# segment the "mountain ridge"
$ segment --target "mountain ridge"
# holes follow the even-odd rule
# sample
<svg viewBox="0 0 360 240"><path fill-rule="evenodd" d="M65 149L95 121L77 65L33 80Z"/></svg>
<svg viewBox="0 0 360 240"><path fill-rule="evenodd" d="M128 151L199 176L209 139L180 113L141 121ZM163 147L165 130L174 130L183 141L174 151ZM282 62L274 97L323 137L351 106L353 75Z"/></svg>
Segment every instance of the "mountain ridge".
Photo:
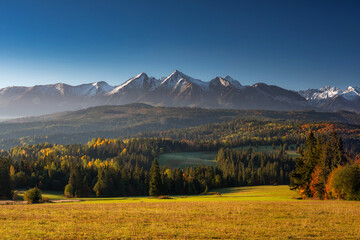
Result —
<svg viewBox="0 0 360 240"><path fill-rule="evenodd" d="M65 111L73 111L95 106L108 105L120 105L132 103L144 103L156 106L217 108L278 110L288 111L293 110L303 110L307 109L321 111L334 111L345 110L360 113L360 88L350 86L344 91L335 87L325 86L324 88L295 91L264 83L257 83L250 86L242 84L229 76L222 77L218 76L207 82L193 78L177 70L176 70L167 77L160 79L150 77L145 73L141 73L117 86L112 86L102 81L74 86L62 83L39 85L28 87L14 86L0 89L0 110L3 115L17 117L35 116Z"/></svg>

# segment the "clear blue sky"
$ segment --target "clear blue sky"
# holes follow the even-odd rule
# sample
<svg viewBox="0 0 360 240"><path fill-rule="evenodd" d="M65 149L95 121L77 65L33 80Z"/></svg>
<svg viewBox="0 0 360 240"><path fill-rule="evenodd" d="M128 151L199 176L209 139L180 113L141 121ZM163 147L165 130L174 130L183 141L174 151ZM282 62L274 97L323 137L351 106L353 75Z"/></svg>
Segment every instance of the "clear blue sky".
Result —
<svg viewBox="0 0 360 240"><path fill-rule="evenodd" d="M262 82L292 89L315 88L328 84L343 88L348 85L360 85L360 1L302 1L289 0L283 1L263 0L235 1L185 0L150 1L70 0L22 0L0 0L0 87L12 85L30 85L62 82L76 84L98 81L105 81L116 86L142 71L156 77L169 75L173 70L177 69L193 77L208 81L217 76L229 75L238 80L243 84L252 84Z"/></svg>

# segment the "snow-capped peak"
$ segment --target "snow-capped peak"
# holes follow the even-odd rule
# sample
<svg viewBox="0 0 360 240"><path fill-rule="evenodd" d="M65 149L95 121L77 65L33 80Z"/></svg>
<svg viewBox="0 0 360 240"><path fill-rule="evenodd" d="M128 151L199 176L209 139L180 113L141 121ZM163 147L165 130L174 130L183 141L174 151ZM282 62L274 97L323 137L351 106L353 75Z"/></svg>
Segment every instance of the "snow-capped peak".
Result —
<svg viewBox="0 0 360 240"><path fill-rule="evenodd" d="M57 84L41 85L34 85L36 86L26 88L26 93L32 93L44 95L65 95L71 87L72 86L62 83L55 83Z"/></svg>
<svg viewBox="0 0 360 240"><path fill-rule="evenodd" d="M114 87L103 81L99 81L101 82L96 82L92 83L90 88L86 94L88 96L94 96L98 94L102 94L107 93L113 90L114 88Z"/></svg>
<svg viewBox="0 0 360 240"><path fill-rule="evenodd" d="M325 86L319 89L319 90L323 92L328 91L330 93L341 92L341 89L337 87L331 86Z"/></svg>
<svg viewBox="0 0 360 240"><path fill-rule="evenodd" d="M202 81L188 76L177 70L174 71L174 72L162 81L160 85L161 87L165 87L169 89L172 89L179 86L181 83L188 82L192 83L198 86L203 89L206 89L208 86L208 84Z"/></svg>
<svg viewBox="0 0 360 240"><path fill-rule="evenodd" d="M230 83L227 79L219 77L219 80L222 85L226 87L230 86Z"/></svg>
<svg viewBox="0 0 360 240"><path fill-rule="evenodd" d="M244 88L238 81L233 79L229 76L225 76L227 77L217 77L210 81L209 86L215 87L216 88L221 86L227 88L231 87L233 88L242 89Z"/></svg>
<svg viewBox="0 0 360 240"><path fill-rule="evenodd" d="M96 82L92 83L92 87L93 86L100 91L104 92L105 93L113 90L114 88L114 87L103 81L99 81L101 82Z"/></svg>
<svg viewBox="0 0 360 240"><path fill-rule="evenodd" d="M321 93L317 94L314 95L317 96L318 99L323 99L332 98L338 95L342 92L340 88L328 86L324 86L326 87L320 88Z"/></svg>
<svg viewBox="0 0 360 240"><path fill-rule="evenodd" d="M239 82L228 75L223 78L227 80L230 82L235 82L239 83Z"/></svg>
<svg viewBox="0 0 360 240"><path fill-rule="evenodd" d="M172 73L162 81L160 85L163 86L167 86L168 88L172 88L176 85L179 80L188 78L189 77L177 70L176 70Z"/></svg>
<svg viewBox="0 0 360 240"><path fill-rule="evenodd" d="M114 89L113 92L117 92L122 89L126 87L126 86L133 87L141 87L143 81L148 77L146 73L141 73L135 76L136 77L131 78L119 86Z"/></svg>
<svg viewBox="0 0 360 240"><path fill-rule="evenodd" d="M237 88L241 89L243 87L240 82L234 79L228 75L223 78L226 80L232 85Z"/></svg>
<svg viewBox="0 0 360 240"><path fill-rule="evenodd" d="M336 96L340 95L342 92L340 88L328 86L324 86L323 88L317 89L310 89L303 91L299 91L299 94L306 98L308 100L323 100L331 98L333 98Z"/></svg>
<svg viewBox="0 0 360 240"><path fill-rule="evenodd" d="M145 88L150 90L151 91L158 87L160 83L159 80L156 79L152 77L147 77L149 76L145 73L141 73L136 76L132 78L131 78L124 83L112 90L109 94L113 94L118 92L126 88L138 89Z"/></svg>
<svg viewBox="0 0 360 240"><path fill-rule="evenodd" d="M359 92L360 90L360 88L359 87L355 87L349 86L344 92L344 93L347 92Z"/></svg>
<svg viewBox="0 0 360 240"><path fill-rule="evenodd" d="M61 95L84 96L91 97L99 94L103 94L108 92L114 89L114 87L110 85L103 81L99 81L101 82L97 82L75 86L60 85L56 87L59 91Z"/></svg>
<svg viewBox="0 0 360 240"><path fill-rule="evenodd" d="M359 96L360 98L360 89L359 87L355 87L349 86L341 95L341 96L350 101L357 99Z"/></svg>

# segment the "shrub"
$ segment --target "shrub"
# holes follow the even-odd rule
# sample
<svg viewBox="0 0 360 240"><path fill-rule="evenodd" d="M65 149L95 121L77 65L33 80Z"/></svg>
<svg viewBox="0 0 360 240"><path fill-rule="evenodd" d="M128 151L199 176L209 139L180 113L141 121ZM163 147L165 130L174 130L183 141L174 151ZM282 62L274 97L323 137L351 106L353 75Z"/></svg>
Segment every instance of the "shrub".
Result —
<svg viewBox="0 0 360 240"><path fill-rule="evenodd" d="M348 200L360 200L360 167L355 165L350 165L342 168L338 170L335 174L333 178L332 186L338 194L337 194L340 198Z"/></svg>
<svg viewBox="0 0 360 240"><path fill-rule="evenodd" d="M36 203L40 203L40 202L42 199L42 195L40 189L39 189L36 187L31 189L26 192L25 192L24 196L24 200L28 202L28 203L32 203L32 204Z"/></svg>

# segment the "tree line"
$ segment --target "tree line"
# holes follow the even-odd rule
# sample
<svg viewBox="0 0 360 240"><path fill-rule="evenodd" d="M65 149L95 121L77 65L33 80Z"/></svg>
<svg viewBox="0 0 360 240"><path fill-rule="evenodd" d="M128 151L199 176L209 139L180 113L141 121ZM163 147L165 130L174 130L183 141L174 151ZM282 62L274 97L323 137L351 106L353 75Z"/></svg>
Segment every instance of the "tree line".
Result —
<svg viewBox="0 0 360 240"><path fill-rule="evenodd" d="M150 191L152 167L157 156L164 152L172 152L197 149L183 141L177 141L159 138L122 140L97 138L84 145L75 144L65 146L61 145L41 144L13 148L8 153L4 152L1 153L2 178L7 179L2 181L1 187L6 186L6 190L1 190L3 197L9 197L9 189L28 188L38 187L39 189L46 190L64 191L65 195L69 197L82 197L95 195L100 197L117 196L127 196L148 195ZM288 183L288 176L291 169L291 159L282 151L275 154L256 153L250 149L242 151L225 148L221 148L218 153L216 167L206 166L191 167L183 169L158 168L162 187L158 190L163 194L171 195L178 194L197 194L218 187L264 184L283 184Z"/></svg>

